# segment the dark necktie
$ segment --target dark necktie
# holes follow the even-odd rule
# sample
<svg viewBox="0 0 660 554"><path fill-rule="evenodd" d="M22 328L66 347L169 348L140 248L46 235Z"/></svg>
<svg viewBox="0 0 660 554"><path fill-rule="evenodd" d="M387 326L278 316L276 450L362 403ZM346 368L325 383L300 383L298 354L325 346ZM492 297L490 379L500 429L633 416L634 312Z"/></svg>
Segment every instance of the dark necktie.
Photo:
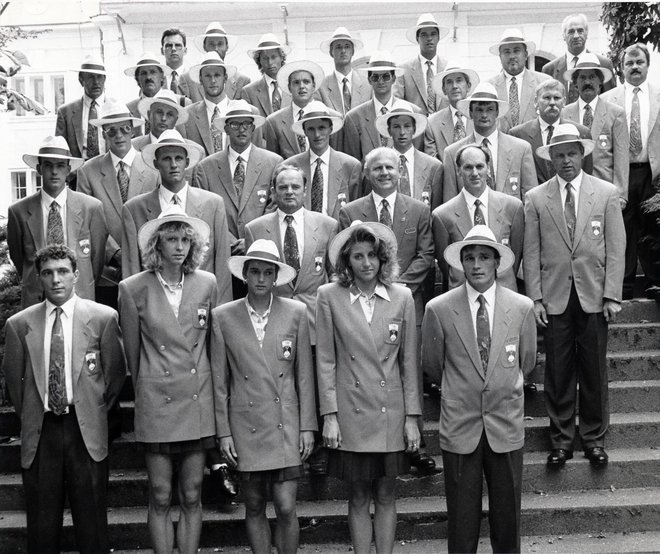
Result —
<svg viewBox="0 0 660 554"><path fill-rule="evenodd" d="M474 203L475 207L474 220L474 225L486 225L486 221L482 209L481 210L482 203L478 198Z"/></svg>
<svg viewBox="0 0 660 554"><path fill-rule="evenodd" d="M93 100L90 106L88 118L86 159L91 159L99 154L98 131L96 127L90 123L88 123L97 118L97 110L96 108L97 104L95 100Z"/></svg>
<svg viewBox="0 0 660 554"><path fill-rule="evenodd" d="M512 122L512 126L518 125L520 114L520 107L518 93L518 86L516 80L516 76L512 77L509 89L509 98L510 110Z"/></svg>
<svg viewBox="0 0 660 554"><path fill-rule="evenodd" d="M548 125L547 130L546 142L545 145L549 145L554 132L554 129L553 125ZM551 161L546 160L545 163L546 163L548 175L553 176L556 174L554 167Z"/></svg>
<svg viewBox="0 0 660 554"><path fill-rule="evenodd" d="M484 296L480 294L478 297L479 307L477 311L476 322L478 348L484 374L486 374L488 363L491 338L488 312L485 305L486 301Z"/></svg>
<svg viewBox="0 0 660 554"><path fill-rule="evenodd" d="M294 219L292 215L286 215L284 219L287 225L284 240L284 256L286 264L292 267L296 270L296 274L300 271L300 266L299 252L296 232L292 224ZM295 278L293 282L295 285Z"/></svg>
<svg viewBox="0 0 660 554"><path fill-rule="evenodd" d="M490 143L488 139L484 138L482 142L482 147L488 152L490 161L489 162L489 173L487 176L487 184L490 188L495 189L495 173L493 161L493 157L492 152L489 147Z"/></svg>
<svg viewBox="0 0 660 554"><path fill-rule="evenodd" d="M389 142L389 138L382 135L380 135L380 143L382 147L387 147ZM388 113L388 109L384 106L380 110L382 115L384 115Z"/></svg>
<svg viewBox="0 0 660 554"><path fill-rule="evenodd" d="M177 194L175 194L172 196L171 203L174 205L180 206L181 204L180 198L179 198Z"/></svg>
<svg viewBox="0 0 660 554"><path fill-rule="evenodd" d="M436 108L436 100L435 93L432 86L434 75L432 68L432 61L428 60L426 62L427 67L426 74L427 96L427 102L426 102L429 113L430 114L434 113Z"/></svg>
<svg viewBox="0 0 660 554"><path fill-rule="evenodd" d="M566 191L564 210L565 219L571 243L573 244L576 221L576 216L575 201L571 183L567 183L565 187Z"/></svg>
<svg viewBox="0 0 660 554"><path fill-rule="evenodd" d="M585 106L583 118L583 125L591 130L591 126L593 122L593 115L591 106L587 103Z"/></svg>
<svg viewBox="0 0 660 554"><path fill-rule="evenodd" d="M311 210L317 212L322 212L323 204L323 175L321 167L322 162L321 158L317 158L316 162L316 166L313 177L311 192Z"/></svg>
<svg viewBox="0 0 660 554"><path fill-rule="evenodd" d="M65 244L64 237L63 223L57 202L53 201L50 206L47 223L46 242L48 244Z"/></svg>
<svg viewBox="0 0 660 554"><path fill-rule="evenodd" d="M56 415L61 415L67 409L67 401L65 371L65 358L64 339L61 319L62 307L55 307L55 319L51 333L51 337L49 359L48 384L48 408Z"/></svg>
<svg viewBox="0 0 660 554"><path fill-rule="evenodd" d="M389 204L387 200L383 199L381 203L381 210L379 218L379 222L391 228L392 228L392 218L389 209Z"/></svg>
<svg viewBox="0 0 660 554"><path fill-rule="evenodd" d="M273 80L272 85L273 89L271 99L271 103L273 112L277 111L281 109L281 102L282 100L281 95L278 89L277 82Z"/></svg>
<svg viewBox="0 0 660 554"><path fill-rule="evenodd" d="M177 73L176 71L172 71L170 89L173 93L178 94L178 84Z"/></svg>
<svg viewBox="0 0 660 554"><path fill-rule="evenodd" d="M237 163L235 169L233 177L233 182L236 192L237 196L240 202L244 185L245 177L245 168L243 160L240 156L237 159Z"/></svg>
<svg viewBox="0 0 660 554"><path fill-rule="evenodd" d="M128 198L129 178L128 174L126 170L126 165L124 161L119 161L119 167L117 173L117 179L119 186L122 203L126 202Z"/></svg>
<svg viewBox="0 0 660 554"><path fill-rule="evenodd" d="M568 103L572 103L576 101L579 96L578 87L573 84L572 81L568 81L567 83L569 95L568 93ZM571 69L574 69L577 65L578 61L579 61L576 55L571 61L572 65Z"/></svg>
<svg viewBox="0 0 660 554"><path fill-rule="evenodd" d="M296 136L300 152L305 152L307 148L306 137L302 135L296 134ZM304 113L303 109L300 109L298 113L298 120L299 122L302 118Z"/></svg>
<svg viewBox="0 0 660 554"><path fill-rule="evenodd" d="M342 89L342 93L344 105L344 113L348 112L351 108L352 99L350 90L348 86L348 78L344 77L342 82L343 84Z"/></svg>
<svg viewBox="0 0 660 554"><path fill-rule="evenodd" d="M629 152L631 157L637 157L641 153L643 144L642 145L641 127L640 104L638 95L640 88L636 86L633 90L633 96L631 109L630 134Z"/></svg>
<svg viewBox="0 0 660 554"><path fill-rule="evenodd" d="M212 115L211 124L211 131L214 149L214 152L220 152L223 148L222 131L214 124L220 116L220 112L218 106L216 106Z"/></svg>
<svg viewBox="0 0 660 554"><path fill-rule="evenodd" d="M456 142L466 137L466 132L465 127L463 123L461 114L458 112L456 112L456 122L454 128L453 138L453 142Z"/></svg>
<svg viewBox="0 0 660 554"><path fill-rule="evenodd" d="M405 155L400 154L399 159L399 175L398 190L399 192L408 196L412 196L411 186L410 182L409 173L407 166L407 161Z"/></svg>

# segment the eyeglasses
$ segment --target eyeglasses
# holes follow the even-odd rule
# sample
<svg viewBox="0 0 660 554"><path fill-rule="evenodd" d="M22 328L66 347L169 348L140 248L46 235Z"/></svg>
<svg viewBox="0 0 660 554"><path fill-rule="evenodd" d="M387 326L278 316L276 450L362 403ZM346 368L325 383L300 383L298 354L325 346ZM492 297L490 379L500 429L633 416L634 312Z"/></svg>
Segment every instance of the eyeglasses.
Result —
<svg viewBox="0 0 660 554"><path fill-rule="evenodd" d="M385 83L390 82L393 78L393 77L392 73L387 72L385 73L370 73L368 77L369 81L376 83L377 82L381 81Z"/></svg>
<svg viewBox="0 0 660 554"><path fill-rule="evenodd" d="M164 49L170 50L175 49L180 50L184 48L184 45L180 43L167 43L165 44L164 45Z"/></svg>
<svg viewBox="0 0 660 554"><path fill-rule="evenodd" d="M248 130L253 126L253 122L251 121L230 121L226 123L229 127L229 128L235 131L239 130Z"/></svg>
<svg viewBox="0 0 660 554"><path fill-rule="evenodd" d="M115 137L120 131L123 135L127 135L132 133L133 129L132 125L128 123L114 127L107 128L104 125L103 130L106 135L111 138Z"/></svg>

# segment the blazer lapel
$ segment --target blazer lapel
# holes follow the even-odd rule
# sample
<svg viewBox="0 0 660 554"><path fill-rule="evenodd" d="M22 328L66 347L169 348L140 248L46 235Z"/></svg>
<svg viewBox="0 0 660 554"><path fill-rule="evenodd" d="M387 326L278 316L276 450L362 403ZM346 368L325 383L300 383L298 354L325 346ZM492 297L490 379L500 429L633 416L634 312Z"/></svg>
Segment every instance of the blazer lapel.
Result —
<svg viewBox="0 0 660 554"><path fill-rule="evenodd" d="M463 284L463 293L457 305L452 308L456 316L454 319L454 324L457 334L470 358L474 367L481 377L485 377L479 354L475 329L472 320L470 308L468 301L466 288Z"/></svg>
<svg viewBox="0 0 660 554"><path fill-rule="evenodd" d="M495 195L490 191L488 199L488 225L497 239L501 237L501 229L503 221L502 214L502 207L500 202Z"/></svg>
<svg viewBox="0 0 660 554"><path fill-rule="evenodd" d="M426 69L422 67L419 57L415 57L413 64L413 70L411 73L412 78L418 90L420 95L426 104L427 101L427 92L422 73ZM437 68L437 62L436 65Z"/></svg>
<svg viewBox="0 0 660 554"><path fill-rule="evenodd" d="M210 123L208 120L208 116L205 102L202 101L195 111L195 122L205 147L206 151L212 154L215 152L210 130Z"/></svg>
<svg viewBox="0 0 660 554"><path fill-rule="evenodd" d="M328 172L327 195L328 202L327 209L327 215L332 216L335 212L337 197L341 189L341 170L340 163L337 159L337 157L335 152L331 147L330 152ZM346 202L349 202L348 191L346 191Z"/></svg>
<svg viewBox="0 0 660 554"><path fill-rule="evenodd" d="M79 150L82 154L85 150L86 144L84 143L83 136L83 131L82 127L83 117L84 103L82 97L77 104L76 102L72 107L72 115L73 127L75 131L76 138L79 148Z"/></svg>
<svg viewBox="0 0 660 554"><path fill-rule="evenodd" d="M455 122L452 121L452 110L448 107L441 117L440 122L440 130L448 146L453 143L454 129Z"/></svg>
<svg viewBox="0 0 660 554"><path fill-rule="evenodd" d="M270 315L269 313L268 323L265 328L265 332L263 344L263 348L260 349L266 366L269 370L269 374L272 386L277 390L278 388L278 378L279 370L278 365L270 355L267 360L263 353L278 353L282 347L279 341L278 335L282 333L283 329L278 323L286 317L282 310L280 300L274 296L272 301ZM256 335L253 331L256 341Z"/></svg>
<svg viewBox="0 0 660 554"><path fill-rule="evenodd" d="M74 391L82 370L85 363L85 356L89 342L90 332L88 324L90 320L89 314L87 310L81 302L76 301L73 316L73 329L72 334L73 338L72 345L71 362L72 378L74 386Z"/></svg>
<svg viewBox="0 0 660 554"><path fill-rule="evenodd" d="M528 117L527 111L531 110L533 115L535 109L534 104L534 92L535 87L530 70L526 69L523 74L521 94L520 97L520 107L522 111L523 107L525 111L524 114L521 110L519 123L524 122Z"/></svg>
<svg viewBox="0 0 660 554"><path fill-rule="evenodd" d="M489 357L486 376L486 384L495 370L498 359L498 355L503 349L505 340L508 335L508 329L511 323L511 318L509 314L510 307L503 305L498 299L499 286L497 286L494 310L491 341L489 353Z"/></svg>
<svg viewBox="0 0 660 554"><path fill-rule="evenodd" d="M377 130L375 124L376 114L374 105L372 100L369 105L367 110L363 113L364 117L364 123L362 128L366 131L374 147L380 147L380 135Z"/></svg>
<svg viewBox="0 0 660 554"><path fill-rule="evenodd" d="M296 282L295 289L298 288L305 275L312 275L314 267L314 255L317 251L318 239L317 233L318 229L318 225L312 222L308 212L304 218L304 244L302 262L298 278Z"/></svg>
<svg viewBox="0 0 660 554"><path fill-rule="evenodd" d="M26 335L25 339L27 348L29 353L35 381L42 402L45 397L46 385L44 342L46 311L46 304L45 301L41 303L41 309L35 311L29 322L29 330Z"/></svg>
<svg viewBox="0 0 660 554"><path fill-rule="evenodd" d="M547 194L548 201L546 204L547 209L550 214L567 246L572 249L572 245L568 233L563 211L563 206L561 200L561 195L559 189L559 183L556 175L552 180L552 184L548 187Z"/></svg>
<svg viewBox="0 0 660 554"><path fill-rule="evenodd" d="M66 216L67 240L67 245L71 248L75 250L77 245L80 230L82 229L83 217L81 207L78 201L72 196L70 190L67 195L67 212Z"/></svg>
<svg viewBox="0 0 660 554"><path fill-rule="evenodd" d="M422 158L419 152L415 149L414 156L414 171L413 196L416 199L421 200L423 191L430 185L428 177L429 167Z"/></svg>
<svg viewBox="0 0 660 554"><path fill-rule="evenodd" d="M504 133L498 131L499 134L498 139L498 162L496 170L496 190L501 191L505 189L512 162L512 153L510 148L507 148L506 139L503 142Z"/></svg>
<svg viewBox="0 0 660 554"><path fill-rule="evenodd" d="M461 197L457 201L455 212L456 218L456 225L464 238L473 226L473 222L471 218L467 203L463 194L459 191L458 197Z"/></svg>
<svg viewBox="0 0 660 554"><path fill-rule="evenodd" d="M328 77L330 77L327 82L327 86L331 103L333 104L332 108L342 113L343 105L340 91L337 87L337 81L333 73Z"/></svg>
<svg viewBox="0 0 660 554"><path fill-rule="evenodd" d="M43 220L43 213L41 205L41 194L38 193L33 196L31 201L27 207L28 212L27 225L31 232L35 248L37 250L45 246L45 242Z"/></svg>
<svg viewBox="0 0 660 554"><path fill-rule="evenodd" d="M231 173L228 152L228 146L217 159L217 170L220 183L224 188L229 198L236 208L238 210L240 202L233 183L233 177ZM246 165L246 181L247 179L247 175L249 171L253 156L251 156Z"/></svg>
<svg viewBox="0 0 660 554"><path fill-rule="evenodd" d="M576 226L574 235L573 248L579 243L580 239L584 232L593 209L594 203L594 188L592 182L584 172L581 184L578 205L578 211L576 219Z"/></svg>
<svg viewBox="0 0 660 554"><path fill-rule="evenodd" d="M239 213L241 213L247 204L253 190L257 183L258 178L261 172L261 160L255 148L253 147L247 163L244 186L239 204Z"/></svg>
<svg viewBox="0 0 660 554"><path fill-rule="evenodd" d="M119 186L112 162L111 154L108 152L104 157L100 168L102 185L113 207L118 215L121 216L122 206L122 201ZM131 167L131 178L133 175L135 162L133 162L133 167ZM130 188L130 181L129 183L129 190Z"/></svg>
<svg viewBox="0 0 660 554"><path fill-rule="evenodd" d="M397 194L395 203L394 212L392 219L392 229L397 239L398 247L400 248L405 235L408 207L405 196L401 194Z"/></svg>

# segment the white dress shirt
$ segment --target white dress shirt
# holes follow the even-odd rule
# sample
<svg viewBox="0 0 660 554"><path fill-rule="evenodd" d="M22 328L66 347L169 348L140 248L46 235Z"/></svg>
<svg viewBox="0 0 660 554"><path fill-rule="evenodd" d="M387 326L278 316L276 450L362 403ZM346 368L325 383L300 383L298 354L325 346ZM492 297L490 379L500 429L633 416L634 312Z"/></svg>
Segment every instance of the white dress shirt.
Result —
<svg viewBox="0 0 660 554"><path fill-rule="evenodd" d="M468 210L470 214L470 218L471 222L474 222L474 217L476 210L475 201L479 200L481 204L481 210L484 217L485 223L488 227L488 200L489 196L488 191L488 187L485 188L482 194L478 197L476 197L469 192L463 186L462 191L463 195L467 204Z"/></svg>
<svg viewBox="0 0 660 554"><path fill-rule="evenodd" d="M273 295L271 294L268 308L264 314L259 314L250 304L247 295L245 298L245 304L254 330L260 346L263 347L263 342L265 335L265 329L268 323L270 313L272 306Z"/></svg>
<svg viewBox="0 0 660 554"><path fill-rule="evenodd" d="M287 214L278 208L276 211L278 216L278 222L279 226L282 252L284 249L284 242L287 225L285 218L288 215L292 215L293 217L292 225L295 232L298 246L299 260L302 266L302 260L304 249L304 208L301 208L292 214Z"/></svg>
<svg viewBox="0 0 660 554"><path fill-rule="evenodd" d="M72 351L73 329L73 316L77 297L74 293L71 298L61 305L62 313L60 318L62 326L64 347L65 373L65 385L67 397L67 404L73 404L74 398L71 355ZM46 299L46 316L43 346L44 358L45 382L48 383L48 379L50 360L50 351L52 331L56 315L55 311L57 306ZM50 411L48 407L48 386L45 387L44 402L45 411Z"/></svg>
<svg viewBox="0 0 660 554"><path fill-rule="evenodd" d="M466 281L466 288L473 326L475 331L475 337L477 334L477 312L480 306L478 299L479 295L483 295L485 299L485 305L488 316L491 338L493 332L494 314L496 291L496 283L494 282L489 289L482 293L479 292L475 289Z"/></svg>
<svg viewBox="0 0 660 554"><path fill-rule="evenodd" d="M578 115L579 119L578 123L582 124L584 119L585 106L588 104L580 97L578 99L578 107L579 111ZM594 118L597 105L599 101L599 97L597 95L589 104L591 108L592 117ZM596 137L593 138L596 139Z"/></svg>
<svg viewBox="0 0 660 554"><path fill-rule="evenodd" d="M346 113L346 106L344 105L343 90L343 81L345 77L347 80L347 86L352 98L353 91L352 88L352 76L353 72L351 69L347 75L345 75L335 70L334 73L338 85L339 95L340 96L343 110L343 113ZM352 107L356 107L353 104Z"/></svg>
<svg viewBox="0 0 660 554"><path fill-rule="evenodd" d="M434 76L438 74L438 65L437 63L438 57L434 55L433 59L428 59L419 54L418 53L418 58L421 65L422 73L422 77L426 91L428 88L428 83L426 77L426 75L428 68L427 62L431 62L431 69Z"/></svg>
<svg viewBox="0 0 660 554"><path fill-rule="evenodd" d="M400 163L400 156L404 154L406 161L406 166L408 170L409 179L411 191L411 195L414 199L415 195L415 177L414 160L415 148L411 145L409 149L404 153L396 151Z"/></svg>
<svg viewBox="0 0 660 554"><path fill-rule="evenodd" d="M137 152L132 146L123 158L120 158L111 151L110 153L111 157L112 164L116 174L119 170L119 162L123 161L125 165L125 170L130 180L131 170L132 164L135 158Z"/></svg>
<svg viewBox="0 0 660 554"><path fill-rule="evenodd" d="M173 204L172 200L175 193L179 200L179 204L184 211L186 211L186 205L187 195L189 187L187 181L183 188L176 193L172 192L162 185L158 187L159 193L159 199L161 210L163 211L169 206Z"/></svg>
<svg viewBox="0 0 660 554"><path fill-rule="evenodd" d="M178 318L180 306L182 298L183 286L185 275L182 271L181 276L181 280L174 285L171 285L166 282L159 271L156 271L156 275L166 296L169 305L173 311L176 318Z"/></svg>
<svg viewBox="0 0 660 554"><path fill-rule="evenodd" d="M524 70L517 75L515 75L517 88L518 92L518 98L519 106L521 103L521 99L523 78L526 70L526 68L522 68ZM510 98L508 98L509 93L512 79L515 77L504 70L503 71L505 78L505 82L507 98L510 103Z"/></svg>
<svg viewBox="0 0 660 554"><path fill-rule="evenodd" d="M66 220L67 213L66 204L68 187L65 186L61 193L55 198L48 195L42 188L41 192L42 222L43 234L44 240L47 235L47 226L51 203L54 201L57 203L60 215L62 220L64 239L64 244L67 245L67 218Z"/></svg>
<svg viewBox="0 0 660 554"><path fill-rule="evenodd" d="M206 106L206 112L209 124L209 130L212 137L213 133L212 119L216 106L219 111L219 115L222 116L224 112L226 112L229 100L225 95L221 101L216 104L204 97L205 108ZM227 135L224 131L224 127L217 130L219 130L222 134L222 139L223 149L228 144L229 144Z"/></svg>
<svg viewBox="0 0 660 554"><path fill-rule="evenodd" d="M310 181L307 186L311 193L311 188L315 171L316 169L317 159L321 158L321 170L323 177L323 194L322 213L328 215L328 192L329 172L330 148L326 148L325 152L320 157L311 150L309 150L310 158Z"/></svg>
<svg viewBox="0 0 660 554"><path fill-rule="evenodd" d="M371 193L376 209L379 222L380 220L380 214L382 210L382 200L386 199L389 205L388 207L392 221L394 222L394 209L397 193L396 191L386 197L382 197L373 190Z"/></svg>
<svg viewBox="0 0 660 554"><path fill-rule="evenodd" d="M362 310L369 325L371 324L377 295L390 303L390 298L386 288L380 281L376 286L374 291L370 296L360 290L356 285L352 285L349 292L351 305L355 303L359 299Z"/></svg>
<svg viewBox="0 0 660 554"><path fill-rule="evenodd" d="M483 139L487 138L489 142L489 149L491 153L492 162L495 175L493 178L495 182L498 171L498 147L499 133L496 128L490 135L486 137L479 135L476 131L474 132L475 138L475 144L482 145Z"/></svg>
<svg viewBox="0 0 660 554"><path fill-rule="evenodd" d="M570 182L572 186L574 198L575 209L576 219L578 214L579 201L581 184L583 173L581 170L580 173ZM558 182L559 182L561 199L562 207L562 211L565 204L567 194L566 189L566 185L568 181L557 175Z"/></svg>
<svg viewBox="0 0 660 554"><path fill-rule="evenodd" d="M538 117L541 132L542 142L543 145L546 146L548 142L547 138L549 125L542 117ZM560 124L560 120L558 119L552 124L553 128L553 135L556 130L557 126Z"/></svg>
<svg viewBox="0 0 660 554"><path fill-rule="evenodd" d="M239 154L229 145L228 151L228 155L230 167L230 171L233 179L234 172L238 163L238 157L240 156L245 166L246 173L247 171L247 166L251 151L252 145L250 142L245 150Z"/></svg>

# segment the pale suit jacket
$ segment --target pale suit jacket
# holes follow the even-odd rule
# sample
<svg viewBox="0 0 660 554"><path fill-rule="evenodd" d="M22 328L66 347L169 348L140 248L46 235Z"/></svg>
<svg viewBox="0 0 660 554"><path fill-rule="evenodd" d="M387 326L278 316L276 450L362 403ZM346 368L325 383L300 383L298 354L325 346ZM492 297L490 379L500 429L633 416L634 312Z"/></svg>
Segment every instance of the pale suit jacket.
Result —
<svg viewBox="0 0 660 554"><path fill-rule="evenodd" d="M189 117L184 126L184 131L183 136L203 147L205 152L205 156L215 153L212 135L205 102L201 100L186 108Z"/></svg>
<svg viewBox="0 0 660 554"><path fill-rule="evenodd" d="M240 97L257 108L260 115L266 117L273 112L271 101L272 88L269 88L264 78L260 77L259 79L244 86ZM287 90L280 90L282 99L280 108L285 108L291 104L291 93Z"/></svg>
<svg viewBox="0 0 660 554"><path fill-rule="evenodd" d="M393 89L394 95L414 104L419 107L424 115L429 116L427 101L428 95L424 79L427 69L426 65L423 67L418 56L415 57L399 65L400 68L404 69L404 73L396 79ZM436 102L435 106L436 110L443 109L449 105L448 100L444 94L436 95ZM443 71L448 61L436 55L435 61L436 65L434 74Z"/></svg>
<svg viewBox="0 0 660 554"><path fill-rule="evenodd" d="M442 160L445 149L453 143L455 121L452 117L451 107L447 107L429 116L427 127L424 133L424 153ZM465 124L466 136L472 133L474 129L472 121L468 116Z"/></svg>
<svg viewBox="0 0 660 554"><path fill-rule="evenodd" d="M325 105L341 114L345 114L342 93L342 89L337 80L333 69L325 78L323 82L315 94ZM372 95L372 90L365 76L357 70L351 71L351 108L356 107L370 99Z"/></svg>
<svg viewBox="0 0 660 554"><path fill-rule="evenodd" d="M291 127L294 121L298 119L298 115L293 113L295 109L296 113L300 108L292 104L269 115L266 120L263 133L265 141L265 148L271 152L280 155L283 159L287 159L295 155L303 152L298 142L298 135L293 131Z"/></svg>

